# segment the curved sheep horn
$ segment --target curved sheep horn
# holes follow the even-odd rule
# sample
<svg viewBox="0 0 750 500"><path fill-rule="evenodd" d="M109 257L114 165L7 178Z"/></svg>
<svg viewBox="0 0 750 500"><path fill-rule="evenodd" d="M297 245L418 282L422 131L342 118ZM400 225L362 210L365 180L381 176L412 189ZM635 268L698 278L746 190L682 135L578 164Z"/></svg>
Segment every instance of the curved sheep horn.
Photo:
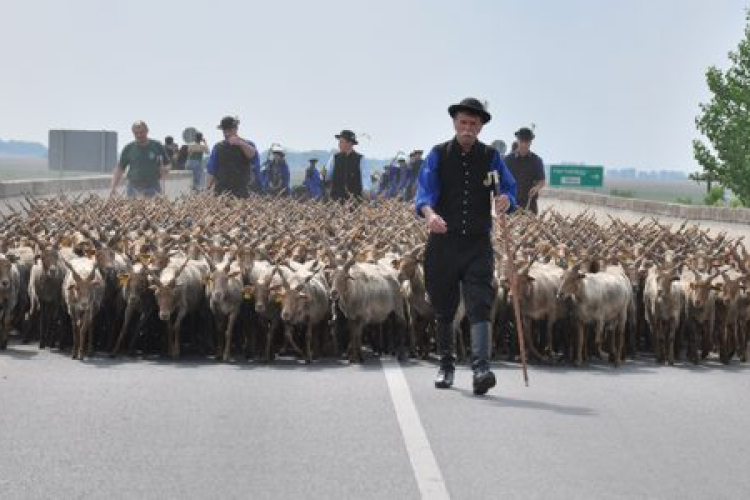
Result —
<svg viewBox="0 0 750 500"><path fill-rule="evenodd" d="M170 285L172 285L176 284L176 281L179 276L185 268L190 260L186 259L183 263L178 269L174 275L170 283Z"/></svg>
<svg viewBox="0 0 750 500"><path fill-rule="evenodd" d="M344 273L348 274L351 268L356 262L357 261L353 258L351 258L344 264L343 269Z"/></svg>
<svg viewBox="0 0 750 500"><path fill-rule="evenodd" d="M280 277L281 277L282 283L284 287L286 290L290 290L290 286L284 274L277 266L277 271Z"/></svg>
<svg viewBox="0 0 750 500"><path fill-rule="evenodd" d="M84 229L79 226L76 226L76 229L86 238L90 240L96 249L101 249L103 246L101 242L101 241L94 237L93 236L88 230Z"/></svg>
<svg viewBox="0 0 750 500"><path fill-rule="evenodd" d="M279 273L278 264L276 264L273 269L272 271L267 277L264 284L268 287L271 284L274 274Z"/></svg>
<svg viewBox="0 0 750 500"><path fill-rule="evenodd" d="M199 250L200 249L204 256L209 266L209 268L212 273L216 271L216 266L213 260L210 256L201 245L198 245Z"/></svg>
<svg viewBox="0 0 750 500"><path fill-rule="evenodd" d="M68 260L63 257L61 257L61 259L66 267L69 269L74 278L76 282L78 282L82 281L82 279L75 269L73 267L68 261Z"/></svg>

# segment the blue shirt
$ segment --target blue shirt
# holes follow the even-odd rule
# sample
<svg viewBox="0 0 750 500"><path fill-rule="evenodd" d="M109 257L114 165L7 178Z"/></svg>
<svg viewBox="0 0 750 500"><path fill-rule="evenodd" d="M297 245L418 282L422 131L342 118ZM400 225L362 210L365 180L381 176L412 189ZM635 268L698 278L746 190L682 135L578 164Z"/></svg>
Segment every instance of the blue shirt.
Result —
<svg viewBox="0 0 750 500"><path fill-rule="evenodd" d="M323 194L322 178L320 174L316 168L309 168L306 172L306 176L303 184L307 190L310 197L316 200L321 198Z"/></svg>
<svg viewBox="0 0 750 500"><path fill-rule="evenodd" d="M434 146L430 152L424 162L419 172L417 182L417 191L415 201L415 208L418 216L423 217L421 210L425 205L433 208L437 205L441 191L440 181L438 171L440 152L440 146ZM507 213L514 211L516 207L516 182L497 151L495 149L490 165L490 171L497 172L500 182L496 189L502 194L507 195L511 203Z"/></svg>
<svg viewBox="0 0 750 500"><path fill-rule="evenodd" d="M255 179L259 179L262 185L262 179L260 169L260 160L257 148L253 142L245 139L243 139L246 143L255 148L256 153L251 160L252 167L255 174ZM220 143L217 143L212 150L206 165L206 170L208 174L215 175L217 167L216 162L216 146ZM226 139L222 142L228 142ZM263 185L260 187L266 188Z"/></svg>
<svg viewBox="0 0 750 500"><path fill-rule="evenodd" d="M400 170L398 165L396 162L392 162L387 168L388 174L388 184L386 188L386 198L392 198L396 197L400 180Z"/></svg>
<svg viewBox="0 0 750 500"><path fill-rule="evenodd" d="M265 190L270 190L271 174L271 168L279 168L281 177L282 188L286 194L290 194L290 170L286 160L281 160L278 164L271 160L262 171L262 184ZM277 192L272 194L278 194Z"/></svg>

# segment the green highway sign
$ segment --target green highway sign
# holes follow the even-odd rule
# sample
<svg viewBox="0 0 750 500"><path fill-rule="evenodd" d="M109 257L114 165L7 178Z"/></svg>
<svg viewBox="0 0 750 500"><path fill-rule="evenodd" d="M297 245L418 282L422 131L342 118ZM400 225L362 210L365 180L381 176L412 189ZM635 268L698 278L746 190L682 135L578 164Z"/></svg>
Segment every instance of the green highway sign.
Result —
<svg viewBox="0 0 750 500"><path fill-rule="evenodd" d="M602 187L604 178L604 166L593 166L571 165L559 164L557 165L550 165L550 185L562 187Z"/></svg>

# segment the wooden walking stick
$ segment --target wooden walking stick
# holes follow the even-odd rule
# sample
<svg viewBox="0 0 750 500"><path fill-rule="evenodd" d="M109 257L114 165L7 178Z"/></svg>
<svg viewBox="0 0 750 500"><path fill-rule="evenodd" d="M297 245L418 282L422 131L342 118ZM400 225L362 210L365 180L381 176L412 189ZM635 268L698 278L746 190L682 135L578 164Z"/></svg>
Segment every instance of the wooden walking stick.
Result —
<svg viewBox="0 0 750 500"><path fill-rule="evenodd" d="M507 262L507 266L510 276L511 291L513 299L513 304L518 342L522 367L523 378L526 387L529 386L523 326L521 319L517 272L515 264L513 248L511 236L507 222L505 213L498 214L501 233L505 245Z"/></svg>

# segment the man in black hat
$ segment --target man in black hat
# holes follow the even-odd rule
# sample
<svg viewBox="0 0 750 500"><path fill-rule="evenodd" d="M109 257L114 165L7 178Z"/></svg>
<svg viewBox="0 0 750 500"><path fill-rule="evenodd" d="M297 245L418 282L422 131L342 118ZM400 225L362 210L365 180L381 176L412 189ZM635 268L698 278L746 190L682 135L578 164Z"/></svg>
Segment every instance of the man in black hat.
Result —
<svg viewBox="0 0 750 500"><path fill-rule="evenodd" d="M422 165L424 161L422 157L423 150L415 150L410 152L406 178L404 184L403 194L405 202L413 200L415 195L417 178Z"/></svg>
<svg viewBox="0 0 750 500"><path fill-rule="evenodd" d="M355 151L353 147L358 144L355 133L350 130L341 130L343 131L334 137L339 140L339 153L335 154L329 161L326 170L331 180L331 187L330 198L336 201L345 201L351 199L361 199L363 192L362 172L364 165L363 156Z"/></svg>
<svg viewBox="0 0 750 500"><path fill-rule="evenodd" d="M316 167L318 160L317 158L311 158L309 161L309 165L305 172L305 177L302 185L305 187L307 195L310 199L319 200L323 195L323 182L320 173Z"/></svg>
<svg viewBox="0 0 750 500"><path fill-rule="evenodd" d="M212 190L217 194L229 193L239 198L245 198L249 196L251 186L260 184L260 163L258 153L254 143L239 136L238 131L239 119L227 115L221 121L217 128L222 129L224 136L224 140L216 144L213 148L206 167L207 190Z"/></svg>
<svg viewBox="0 0 750 500"><path fill-rule="evenodd" d="M519 207L527 209L536 214L538 213L538 194L546 184L544 166L542 159L530 150L531 144L535 137L534 133L531 129L524 127L516 131L517 147L504 159L517 183L517 200Z"/></svg>
<svg viewBox="0 0 750 500"><path fill-rule="evenodd" d="M491 322L490 313L495 294L493 286L494 257L491 234L493 202L496 213L511 211L515 208L515 181L496 150L478 140L478 135L491 116L479 100L468 98L447 108L453 120L455 137L451 140L433 147L420 170L415 206L418 215L425 218L430 233L424 255L425 285L436 314L438 352L441 357L439 370L435 382L436 388L449 388L453 385L455 367L453 322L462 292L471 328L473 388L475 394L483 395L496 384L495 375L490 371L491 347Z"/></svg>

